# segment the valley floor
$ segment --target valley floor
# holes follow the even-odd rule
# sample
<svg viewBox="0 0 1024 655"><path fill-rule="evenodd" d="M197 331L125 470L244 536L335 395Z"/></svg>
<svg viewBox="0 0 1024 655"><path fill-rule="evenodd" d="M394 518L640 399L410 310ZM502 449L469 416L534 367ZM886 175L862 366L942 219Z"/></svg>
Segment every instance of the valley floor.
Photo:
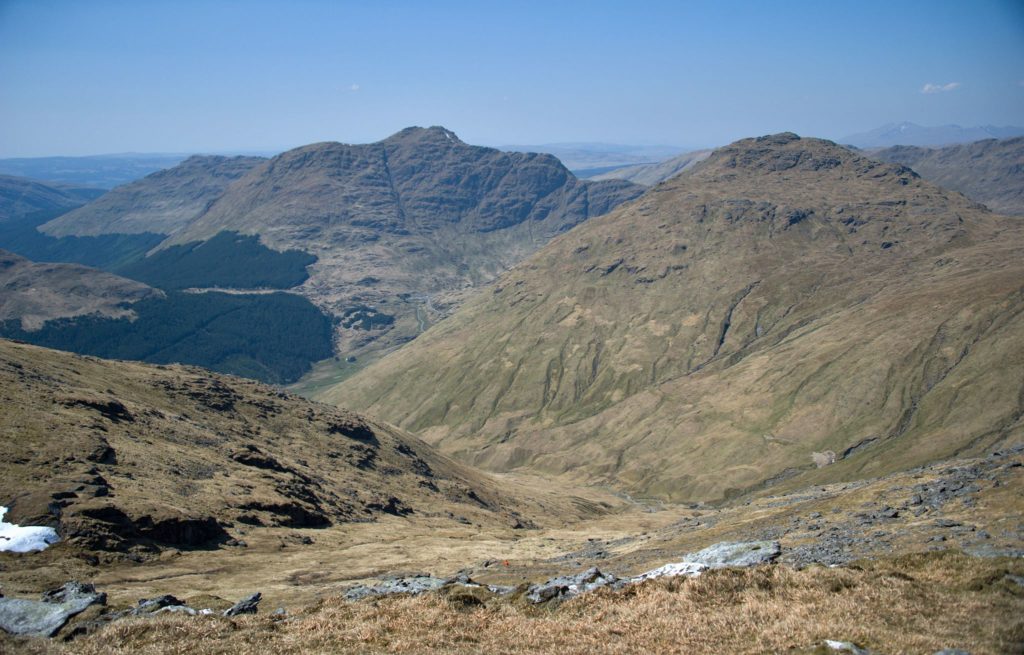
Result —
<svg viewBox="0 0 1024 655"><path fill-rule="evenodd" d="M21 649L31 652L435 652L801 652L826 638L856 642L879 653L928 652L955 646L975 653L1024 652L1024 447L976 459L945 462L873 480L816 487L782 495L753 498L722 507L630 506L585 521L536 529L492 528L399 517L316 530L256 528L240 535L248 547L186 552L169 551L154 560L89 563L88 555L68 552L58 545L43 553L0 556L0 581L7 596L29 596L72 579L87 580L109 594L108 607L131 607L138 599L171 593L196 607L214 605L259 591L265 595L259 617L239 619L188 617L124 620L68 643L0 639L0 650ZM424 573L446 578L462 572L484 583L518 585L595 566L621 576L640 573L719 541L777 539L783 548L780 564L743 571L723 569L692 580L658 581L620 592L599 592L570 601L555 610L528 607L520 600L460 600L448 593L347 603L340 595L353 584ZM536 488L537 480L506 479L508 486ZM598 508L600 492L578 502ZM561 492L548 487L548 499Z"/></svg>

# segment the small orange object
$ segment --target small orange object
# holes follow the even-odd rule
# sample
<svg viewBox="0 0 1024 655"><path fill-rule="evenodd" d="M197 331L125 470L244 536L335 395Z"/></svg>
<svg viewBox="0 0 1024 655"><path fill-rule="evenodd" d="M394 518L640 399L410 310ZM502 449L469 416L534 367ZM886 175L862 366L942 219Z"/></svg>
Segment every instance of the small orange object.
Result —
<svg viewBox="0 0 1024 655"><path fill-rule="evenodd" d="M509 567L510 565L510 564L508 560L504 560L503 563L503 564L505 567Z"/></svg>

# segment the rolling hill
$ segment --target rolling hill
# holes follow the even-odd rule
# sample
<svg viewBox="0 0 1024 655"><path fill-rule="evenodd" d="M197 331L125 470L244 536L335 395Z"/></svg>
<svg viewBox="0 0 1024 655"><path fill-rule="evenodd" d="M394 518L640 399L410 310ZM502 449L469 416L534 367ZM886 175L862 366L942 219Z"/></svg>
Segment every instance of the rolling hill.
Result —
<svg viewBox="0 0 1024 655"><path fill-rule="evenodd" d="M716 500L768 485L788 486L876 475L1022 438L1024 410L1024 234L1021 224L923 180L910 169L865 158L833 143L786 133L737 142L714 152L705 162L654 188L638 200L561 236L466 303L457 313L407 346L320 396L365 411L416 432L448 454L493 470L527 470L674 500Z"/></svg>

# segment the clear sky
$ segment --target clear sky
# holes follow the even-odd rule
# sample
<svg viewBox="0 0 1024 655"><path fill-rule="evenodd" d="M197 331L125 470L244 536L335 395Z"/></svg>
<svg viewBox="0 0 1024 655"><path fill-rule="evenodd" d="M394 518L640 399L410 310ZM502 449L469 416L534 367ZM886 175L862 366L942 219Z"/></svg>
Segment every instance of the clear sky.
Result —
<svg viewBox="0 0 1024 655"><path fill-rule="evenodd" d="M911 1L767 0L759 2L506 0L438 1L368 0L362 1L0 0L0 156L76 155L121 152L197 152L280 149L322 140L369 143L410 125L445 125L469 143L492 145L587 141L696 147L722 144L741 137L787 130L831 139L904 119L924 125L1024 125L1024 0Z"/></svg>

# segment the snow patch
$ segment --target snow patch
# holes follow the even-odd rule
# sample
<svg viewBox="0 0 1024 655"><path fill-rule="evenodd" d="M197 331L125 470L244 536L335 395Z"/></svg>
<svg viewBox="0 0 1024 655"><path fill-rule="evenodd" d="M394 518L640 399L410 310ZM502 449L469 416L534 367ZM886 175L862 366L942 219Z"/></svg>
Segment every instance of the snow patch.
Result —
<svg viewBox="0 0 1024 655"><path fill-rule="evenodd" d="M0 505L0 551L24 553L25 552L43 550L50 545L60 540L54 528L39 526L20 526L5 522L3 519L9 509Z"/></svg>

